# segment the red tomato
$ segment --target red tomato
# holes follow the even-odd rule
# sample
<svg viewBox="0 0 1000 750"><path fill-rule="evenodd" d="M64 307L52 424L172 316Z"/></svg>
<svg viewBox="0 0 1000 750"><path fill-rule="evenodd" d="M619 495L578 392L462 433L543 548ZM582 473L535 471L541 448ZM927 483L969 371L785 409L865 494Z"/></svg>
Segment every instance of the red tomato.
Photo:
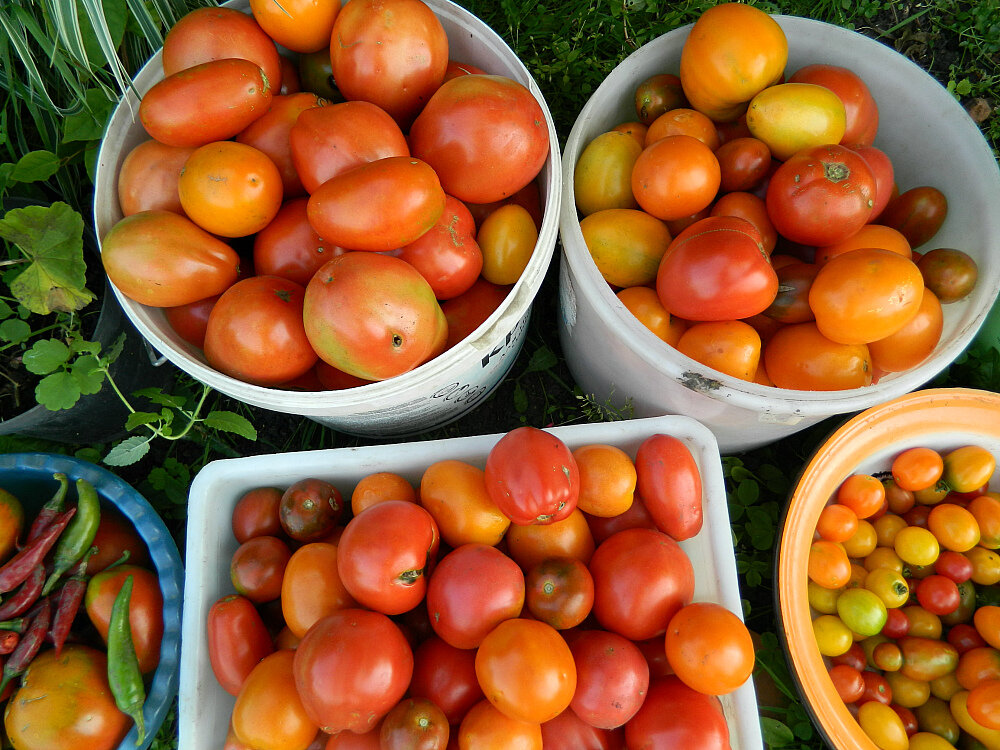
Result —
<svg viewBox="0 0 1000 750"><path fill-rule="evenodd" d="M698 748L702 750L729 750L729 728L716 698L696 692L675 676L652 680L646 698L636 715L625 727L626 746L654 750L673 750L677 748Z"/></svg>
<svg viewBox="0 0 1000 750"><path fill-rule="evenodd" d="M811 321L815 316L808 302L808 293L820 267L813 263L792 262L777 269L779 289L774 301L763 313L769 317L782 323L799 323Z"/></svg>
<svg viewBox="0 0 1000 750"><path fill-rule="evenodd" d="M661 302L670 313L686 320L701 321L724 321L750 317L765 310L774 300L778 290L777 277L764 250L759 232L751 223L740 217L708 217L696 222L675 237L662 259L658 270L656 286Z"/></svg>
<svg viewBox="0 0 1000 750"><path fill-rule="evenodd" d="M253 254L254 267L257 274L277 276L305 287L319 268L331 259L344 254L347 250L327 242L316 232L308 222L306 198L298 198L286 202L267 226L256 234L254 239Z"/></svg>
<svg viewBox="0 0 1000 750"><path fill-rule="evenodd" d="M283 575L291 554L287 544L279 538L271 536L259 536L249 539L238 547L232 557L230 565L230 579L236 591L256 603L264 603L276 600L280 596Z"/></svg>
<svg viewBox="0 0 1000 750"><path fill-rule="evenodd" d="M133 590L130 601L129 614L132 637L142 674L150 674L156 669L160 658L160 648L163 632L163 600L158 578L154 572L134 565L124 564L94 575L88 583L84 601L84 605L90 620L106 643L109 628L111 611L114 600L128 576L133 576Z"/></svg>
<svg viewBox="0 0 1000 750"><path fill-rule="evenodd" d="M859 146L854 145L851 149L863 157L871 170L875 180L875 192L872 213L868 222L877 222L892 196L895 183L894 170L890 157L882 150L871 145Z"/></svg>
<svg viewBox="0 0 1000 750"><path fill-rule="evenodd" d="M588 724L598 728L612 729L622 726L636 714L645 699L650 677L646 658L634 643L615 633L597 630L585 630L576 635L570 644L577 671L577 688L570 705L575 714Z"/></svg>
<svg viewBox="0 0 1000 750"><path fill-rule="evenodd" d="M640 495L636 493L629 509L613 517L600 517L584 514L595 541L598 545L615 533L630 528L639 528L656 529L655 522Z"/></svg>
<svg viewBox="0 0 1000 750"><path fill-rule="evenodd" d="M525 602L528 610L533 617L559 630L564 630L580 625L591 612L594 597L593 580L584 562L575 558L556 558L546 559L529 569L525 578L526 595Z"/></svg>
<svg viewBox="0 0 1000 750"><path fill-rule="evenodd" d="M455 648L469 649L476 648L499 623L518 616L523 607L525 598L525 585L523 573L516 563L497 549L483 544L470 543L461 546L444 556L433 570L427 591L427 606L433 631L444 641Z"/></svg>
<svg viewBox="0 0 1000 750"><path fill-rule="evenodd" d="M260 487L248 491L241 496L234 507L231 524L234 536L240 544L255 536L279 536L282 532L279 515L279 507L283 491L273 487Z"/></svg>
<svg viewBox="0 0 1000 750"><path fill-rule="evenodd" d="M844 104L846 119L846 126L844 134L840 142L850 147L870 145L876 134L879 121L878 107L868 88L862 79L852 71L844 67L828 64L811 64L799 69L789 77L788 82L817 84L833 91Z"/></svg>
<svg viewBox="0 0 1000 750"><path fill-rule="evenodd" d="M594 727L580 719L572 709L567 709L553 719L541 725L543 747L547 750L625 750L623 729L607 730Z"/></svg>
<svg viewBox="0 0 1000 750"><path fill-rule="evenodd" d="M148 210L163 210L183 214L178 191L178 181L185 162L195 149L191 147L180 147L168 146L152 139L139 144L130 151L122 163L118 176L118 196L122 214L126 216Z"/></svg>
<svg viewBox="0 0 1000 750"><path fill-rule="evenodd" d="M487 490L494 502L513 523L518 525L547 524L567 518L577 506L580 483L579 470L569 448L556 436L534 427L524 426L507 432L491 449L486 459L485 474Z"/></svg>
<svg viewBox="0 0 1000 750"><path fill-rule="evenodd" d="M113 563L120 559L126 550L129 554L127 560L130 564L146 567L150 567L150 557L145 543L129 520L113 509L102 507L100 521L92 545L97 551L88 558L86 573L91 576L104 570Z"/></svg>
<svg viewBox="0 0 1000 750"><path fill-rule="evenodd" d="M242 596L234 594L219 599L210 607L207 617L207 642L209 657L213 672L220 685L231 695L238 695L243 683L257 663L275 650L272 639L257 609L250 600Z"/></svg>
<svg viewBox="0 0 1000 750"><path fill-rule="evenodd" d="M445 208L439 220L431 229L416 240L399 249L397 256L416 268L430 285L439 300L451 299L467 291L479 277L483 267L483 254L475 238L475 224L471 214L464 204L451 196L446 196Z"/></svg>
<svg viewBox="0 0 1000 750"><path fill-rule="evenodd" d="M751 190L760 184L771 169L771 157L770 150L764 142L752 137L739 137L726 142L716 149L715 154L720 166L721 180L720 188L723 193Z"/></svg>
<svg viewBox="0 0 1000 750"><path fill-rule="evenodd" d="M824 145L805 149L795 154L783 163L770 178L766 196L768 214L779 234L793 241L808 245L825 246L844 240L861 228L872 215L875 193L875 179L867 163L858 153L840 145Z"/></svg>
<svg viewBox="0 0 1000 750"><path fill-rule="evenodd" d="M146 131L156 140L171 146L196 147L217 141L223 141L234 136L267 111L274 93L261 68L254 62L237 58L228 58L203 63L170 75L154 85L143 97L139 107L139 117Z"/></svg>
<svg viewBox="0 0 1000 750"><path fill-rule="evenodd" d="M126 217L116 223L103 239L101 259L109 278L122 293L141 304L159 307L169 307L186 304L220 294L237 280L239 257L231 247L202 229L185 217L168 211L150 210Z"/></svg>
<svg viewBox="0 0 1000 750"><path fill-rule="evenodd" d="M648 125L665 112L680 107L686 107L687 103L679 77L671 73L664 73L651 76L640 83L635 89L635 110L641 124Z"/></svg>
<svg viewBox="0 0 1000 750"><path fill-rule="evenodd" d="M295 652L293 669L296 687L308 716L330 735L343 730L363 733L375 727L381 719L404 695L413 672L413 654L406 639L398 627L384 614L358 609L345 609L334 613L317 622L303 638Z"/></svg>
<svg viewBox="0 0 1000 750"><path fill-rule="evenodd" d="M171 328L186 342L203 350L209 318L212 310L221 295L216 295L180 306L164 308L164 314Z"/></svg>
<svg viewBox="0 0 1000 750"><path fill-rule="evenodd" d="M691 562L678 544L663 532L647 529L628 529L612 535L598 547L591 559L590 568L595 584L594 615L604 628L636 642L664 633L671 618L683 606L690 604L694 591L694 572Z"/></svg>
<svg viewBox="0 0 1000 750"><path fill-rule="evenodd" d="M414 608L422 601L427 590L427 571L434 562L439 544L439 532L432 516L422 506L402 500L391 500L373 506L349 521L340 540L337 565L340 577L350 594L362 605L386 614L400 614Z"/></svg>
<svg viewBox="0 0 1000 750"><path fill-rule="evenodd" d="M484 698L475 674L475 649L458 649L437 636L431 636L414 650L414 669L409 691L412 696L428 698L443 710L450 724L457 725L472 706Z"/></svg>
<svg viewBox="0 0 1000 750"><path fill-rule="evenodd" d="M398 125L383 109L367 101L352 101L323 106L300 114L291 127L288 135L292 161L306 191L313 193L327 180L360 165L388 157L409 156L409 149L404 136Z"/></svg>
<svg viewBox="0 0 1000 750"><path fill-rule="evenodd" d="M637 491L659 530L669 535L676 541L683 541L696 535L701 529L703 522L703 506L701 474L696 461L689 448L679 439L670 435L658 434L646 438L640 445L636 453Z"/></svg>
<svg viewBox="0 0 1000 750"><path fill-rule="evenodd" d="M907 239L912 248L917 248L931 239L942 226L947 216L948 204L946 196L939 190L931 186L918 186L910 189L891 199L879 218L879 222L900 231Z"/></svg>
<svg viewBox="0 0 1000 750"><path fill-rule="evenodd" d="M441 85L448 65L448 39L440 21L429 7L419 0L365 0L354 5L346 3L334 22L330 50L333 76L339 89L348 100L366 100L378 105L404 126L408 125Z"/></svg>
<svg viewBox="0 0 1000 750"><path fill-rule="evenodd" d="M282 85L282 69L278 52L274 42L260 27L253 16L228 7L202 7L189 11L172 26L164 37L162 52L163 75L168 76L199 64L215 60L230 58L242 58L256 63L263 71L269 86L276 93Z"/></svg>
<svg viewBox="0 0 1000 750"><path fill-rule="evenodd" d="M485 72L477 67L468 63L458 61L449 59L446 70L445 77L443 82L459 76L477 74L485 74Z"/></svg>
<svg viewBox="0 0 1000 750"><path fill-rule="evenodd" d="M284 532L292 539L299 542L309 542L318 541L329 534L339 522L344 511L343 497L337 487L327 481L315 478L306 478L295 482L284 491L278 507L280 524Z"/></svg>
<svg viewBox="0 0 1000 750"><path fill-rule="evenodd" d="M106 655L99 650L78 644L67 644L58 655L53 649L45 650L32 660L22 678L20 687L6 703L4 718L7 738L18 748L34 748L85 747L91 750L114 750L123 739L131 726L131 720L117 708L108 683Z"/></svg>
<svg viewBox="0 0 1000 750"><path fill-rule="evenodd" d="M317 356L308 339L302 322L304 289L293 282L273 276L256 276L236 283L219 298L209 317L204 346L207 361L216 369L232 377L258 385L273 386L304 374L314 366Z"/></svg>
<svg viewBox="0 0 1000 750"><path fill-rule="evenodd" d="M285 199L305 194L301 174L293 160L293 154L290 142L290 132L295 126L301 114L310 109L322 107L326 102L310 91L288 95L280 95L273 97L269 110L236 136L237 141L254 147L266 154L279 169Z"/></svg>
<svg viewBox="0 0 1000 750"><path fill-rule="evenodd" d="M467 291L442 303L441 308L447 321L448 329L446 349L449 349L465 339L482 324L498 309L512 289L512 285L495 285L479 277Z"/></svg>
<svg viewBox="0 0 1000 750"><path fill-rule="evenodd" d="M409 135L412 154L430 164L438 174L446 192L465 202L481 204L500 200L512 196L535 179L549 154L549 134L544 110L525 86L509 78L491 75L470 75L453 78L438 89L413 123Z"/></svg>
<svg viewBox="0 0 1000 750"><path fill-rule="evenodd" d="M775 248L777 240L777 234L767 214L766 205L763 199L752 193L746 192L730 192L720 197L711 208L709 216L734 216L745 219L754 225L760 234L764 251L770 256Z"/></svg>
<svg viewBox="0 0 1000 750"><path fill-rule="evenodd" d="M449 724L444 712L430 699L409 697L401 701L387 713L381 724L380 733L380 750L446 750L450 733Z"/></svg>
<svg viewBox="0 0 1000 750"><path fill-rule="evenodd" d="M325 362L351 375L367 380L384 380L411 370L442 351L447 331L447 323L430 286L417 270L402 260L374 253L349 252L330 261L318 270L306 288L303 313L309 342Z"/></svg>
<svg viewBox="0 0 1000 750"><path fill-rule="evenodd" d="M554 718L569 706L577 685L577 673L572 653L560 633L547 624L529 619L516 618L503 621L484 638L477 651L475 661L477 678L486 696L494 706L507 716L521 721L539 724Z"/></svg>

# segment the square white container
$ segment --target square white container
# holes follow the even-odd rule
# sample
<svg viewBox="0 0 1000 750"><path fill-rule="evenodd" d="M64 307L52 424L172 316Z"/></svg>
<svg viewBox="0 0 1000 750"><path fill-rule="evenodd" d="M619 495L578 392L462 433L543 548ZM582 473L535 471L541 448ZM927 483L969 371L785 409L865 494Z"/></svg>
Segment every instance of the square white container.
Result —
<svg viewBox="0 0 1000 750"><path fill-rule="evenodd" d="M332 482L347 498L360 478L377 471L394 471L418 486L425 467L444 459L459 459L483 468L488 452L503 434L397 444L277 454L211 462L195 478L190 489L179 694L179 750L214 750L223 744L235 699L219 686L210 667L204 626L209 608L218 598L234 592L229 576L229 562L238 545L231 531L231 512L242 493L259 486L286 487L301 478L316 477ZM717 601L742 617L742 611L722 467L716 439L708 428L685 416L666 416L614 422L557 427L550 430L572 449L594 442L615 445L633 457L642 440L658 432L681 438L693 454L702 475L705 522L700 534L681 543L695 570L695 601ZM742 687L721 699L730 729L732 750L763 750L754 685L750 679Z"/></svg>

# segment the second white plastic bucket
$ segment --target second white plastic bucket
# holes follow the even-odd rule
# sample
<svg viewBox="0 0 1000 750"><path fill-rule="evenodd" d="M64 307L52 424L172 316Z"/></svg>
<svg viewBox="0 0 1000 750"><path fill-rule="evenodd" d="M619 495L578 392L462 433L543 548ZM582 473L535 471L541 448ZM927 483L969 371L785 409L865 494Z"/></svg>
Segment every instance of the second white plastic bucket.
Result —
<svg viewBox="0 0 1000 750"><path fill-rule="evenodd" d="M567 364L580 388L620 407L630 401L637 417L673 412L693 417L712 429L724 454L767 445L834 415L858 412L916 389L947 367L973 339L1000 290L1000 215L996 202L1000 192L1000 174L993 154L976 125L947 90L912 62L886 46L854 32L825 23L797 17L775 16L789 42L788 74L809 63L830 63L850 68L866 82L879 106L880 124L875 145L891 157L900 189L932 184L951 198L948 217L932 244L921 248L950 247L964 249L978 261L980 278L974 292L964 300L944 306L945 320L941 341L931 356L915 369L885 377L869 388L821 392L786 390L749 383L722 374L692 360L656 338L621 303L595 267L582 236L575 203L573 175L577 159L590 140L620 123L636 119L632 95L639 83L654 74L678 71L681 50L691 26L676 29L643 46L614 69L585 105L568 138L563 154L563 191L560 226L563 249L560 271L560 336Z"/></svg>
<svg viewBox="0 0 1000 750"><path fill-rule="evenodd" d="M476 66L489 73L507 76L527 86L542 107L548 127L550 152L538 179L544 214L537 243L527 268L499 308L465 340L415 370L385 381L339 391L304 392L254 386L229 377L209 367L201 351L182 340L167 323L163 310L138 304L115 290L127 316L152 346L183 371L220 392L257 407L306 416L344 432L367 437L402 437L433 429L464 416L487 397L509 371L524 342L532 303L550 265L557 237L561 182L559 144L551 114L533 77L503 39L478 18L449 0L424 0L440 20L448 36L450 57ZM117 197L117 177L122 162L131 149L149 137L138 119L139 97L163 77L160 52L156 53L136 76L134 90L120 102L110 121L99 153L95 184L94 220L98 239L103 237L122 216ZM249 0L235 0L224 4L248 13Z"/></svg>

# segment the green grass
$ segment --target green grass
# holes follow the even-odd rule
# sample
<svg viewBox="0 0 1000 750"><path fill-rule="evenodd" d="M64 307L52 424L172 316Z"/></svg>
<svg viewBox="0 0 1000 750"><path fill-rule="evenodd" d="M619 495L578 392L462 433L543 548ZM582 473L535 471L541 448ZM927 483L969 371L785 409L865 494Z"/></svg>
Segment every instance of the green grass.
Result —
<svg viewBox="0 0 1000 750"><path fill-rule="evenodd" d="M61 36L51 15L41 18L35 51L39 82L14 62L16 50L0 36L0 69L13 72L11 78L0 78L5 107L0 115L3 160L12 160L31 149L46 148L62 157L66 167L41 189L50 197L61 197L88 214L93 195L86 176L87 160L124 74L137 70L163 30L153 16L134 17L135 8L150 8L167 18L189 4L181 0L105 0L104 6L128 18L112 36L123 64L117 76L100 63L104 50L96 49L84 62L68 36ZM692 21L715 2L700 0L460 0L504 38L532 73L544 93L562 143L586 100L619 62L654 37ZM810 453L843 418L834 418L768 447L724 459L734 539L748 624L762 635L758 672L779 687L762 705L766 735L772 747L823 749L824 745L800 703L777 640L772 587L773 550L789 488ZM783 0L752 3L769 12L804 16L851 28L889 45L923 67L966 105L980 98L994 108L1000 101L1000 5L990 0L923 0L915 3L884 0ZM508 377L495 394L465 418L417 439L506 431L522 424L541 426L628 417L587 397L574 384L561 354L553 323L558 313L555 261L536 301L525 347ZM212 393L205 408L235 410L253 421L261 435L256 443L197 427L187 439L153 451L136 466L117 470L153 501L183 547L186 490L192 476L210 460L238 455L349 446L373 442L347 436L306 419L287 419ZM962 357L932 384L1000 389L1000 368L997 351L974 349ZM108 446L64 446L0 437L0 451L39 449L79 452L97 461ZM1000 143L1000 119L993 113L980 125L995 151ZM158 734L156 747L164 750L177 744L172 723ZM197 390L186 376L180 375L177 392ZM60 108L74 113L72 136ZM50 59L62 61L62 66L45 64Z"/></svg>

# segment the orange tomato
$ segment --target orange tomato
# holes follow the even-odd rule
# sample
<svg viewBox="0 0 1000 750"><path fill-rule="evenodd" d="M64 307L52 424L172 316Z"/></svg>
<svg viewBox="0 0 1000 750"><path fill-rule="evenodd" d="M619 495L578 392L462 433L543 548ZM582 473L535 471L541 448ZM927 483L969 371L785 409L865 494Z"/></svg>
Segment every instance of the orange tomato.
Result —
<svg viewBox="0 0 1000 750"><path fill-rule="evenodd" d="M298 694L293 673L294 652L282 650L267 656L251 671L237 697L232 716L232 728L238 740L258 750L304 750L316 736L319 727L307 715Z"/></svg>
<svg viewBox="0 0 1000 750"><path fill-rule="evenodd" d="M337 610L358 605L342 583L337 567L338 548L332 544L317 542L304 545L293 552L285 568L281 583L281 609L286 625L295 636L301 638L316 621Z"/></svg>
<svg viewBox="0 0 1000 750"><path fill-rule="evenodd" d="M837 502L852 509L859 519L868 518L878 511L885 498L885 490L880 480L868 474L857 473L850 476L842 482L837 491Z"/></svg>
<svg viewBox="0 0 1000 750"><path fill-rule="evenodd" d="M648 128L647 126L640 122L633 122L631 121L618 124L611 129L614 131L626 134L633 138L639 144L640 148L644 147L645 139L645 134Z"/></svg>
<svg viewBox="0 0 1000 750"><path fill-rule="evenodd" d="M554 718L569 706L575 691L577 674L572 652L560 633L548 624L534 620L516 618L503 621L487 635L476 652L475 667L477 678L488 700L505 715L520 721L539 724Z"/></svg>
<svg viewBox="0 0 1000 750"><path fill-rule="evenodd" d="M662 138L673 135L689 135L699 140L714 152L720 146L720 139L714 123L707 116L696 110L684 107L680 107L666 111L649 124L645 138L644 146L648 146Z"/></svg>
<svg viewBox="0 0 1000 750"><path fill-rule="evenodd" d="M933 485L941 478L944 467L943 459L938 451L927 447L919 446L902 451L893 459L890 469L895 484L902 489L911 492L924 489Z"/></svg>
<svg viewBox="0 0 1000 750"><path fill-rule="evenodd" d="M711 695L722 695L732 692L746 682L754 668L754 646L750 634L742 620L734 613L717 603L697 602L681 608L671 619L666 632L665 645L668 662L679 678L686 684L699 692Z"/></svg>
<svg viewBox="0 0 1000 750"><path fill-rule="evenodd" d="M585 517L580 509L576 508L565 519L544 525L511 525L506 535L509 556L524 570L528 570L547 558L554 557L571 557L588 563L595 550L596 545Z"/></svg>
<svg viewBox="0 0 1000 750"><path fill-rule="evenodd" d="M967 698L966 708L971 718L980 724L992 730L1000 730L1000 680L993 679L984 681L971 690Z"/></svg>
<svg viewBox="0 0 1000 750"><path fill-rule="evenodd" d="M810 289L809 303L815 314L817 327L828 339L843 344L864 344L886 338L906 325L918 313L924 288L922 274L911 260L890 251L874 248L863 248L837 256L821 267Z"/></svg>
<svg viewBox="0 0 1000 750"><path fill-rule="evenodd" d="M226 237L242 237L254 234L268 225L280 209L283 195L282 178L278 169L267 155L252 146L232 141L220 141L201 146L186 161L178 182L180 201L185 213L197 224L208 232Z"/></svg>
<svg viewBox="0 0 1000 750"><path fill-rule="evenodd" d="M718 161L709 147L692 136L684 135L675 135L662 138L644 149L636 161L631 178L632 191L641 207L650 214L664 220L675 220L696 213L709 206L719 190L721 182L721 173Z"/></svg>
<svg viewBox="0 0 1000 750"><path fill-rule="evenodd" d="M880 224L866 224L852 236L835 244L816 249L814 262L820 265L824 264L834 257L850 251L865 248L879 248L891 251L907 258L912 258L912 251L909 244L904 235L897 230Z"/></svg>
<svg viewBox="0 0 1000 750"><path fill-rule="evenodd" d="M981 531L980 545L990 550L1000 549L1000 499L989 494L984 494L972 499L967 507L976 519Z"/></svg>
<svg viewBox="0 0 1000 750"><path fill-rule="evenodd" d="M934 534L942 548L960 552L967 552L978 544L980 537L980 532L977 521L971 512L961 506L946 502L933 506L927 518L928 529Z"/></svg>
<svg viewBox="0 0 1000 750"><path fill-rule="evenodd" d="M808 559L808 578L824 588L836 589L846 585L851 576L851 563L843 547L836 543L824 540L817 540L811 544Z"/></svg>
<svg viewBox="0 0 1000 750"><path fill-rule="evenodd" d="M538 238L538 233L535 223L527 209L517 204L508 204L496 209L485 219L480 227L476 239L483 254L482 278L494 284L501 285L514 284L520 277L530 260Z"/></svg>
<svg viewBox="0 0 1000 750"><path fill-rule="evenodd" d="M750 192L729 192L718 199L710 211L710 216L734 216L745 219L756 227L761 236L761 242L764 252L770 255L775 248L777 241L777 233L767 213L765 201Z"/></svg>
<svg viewBox="0 0 1000 750"><path fill-rule="evenodd" d="M581 231L590 254L602 277L610 284L617 287L629 287L649 284L655 280L660 262L671 241L671 235L663 221L641 210L625 208L596 211L585 217L580 223Z"/></svg>
<svg viewBox="0 0 1000 750"><path fill-rule="evenodd" d="M351 501L352 512L354 516L372 505L389 500L401 500L416 502L417 492L407 479L393 472L386 471L373 473L365 476L359 481L352 492Z"/></svg>
<svg viewBox="0 0 1000 750"><path fill-rule="evenodd" d="M778 81L783 74L788 56L787 40L780 26L765 12L755 7L738 3L724 3L706 10L699 16L682 48L679 73L684 93L692 106L717 122L735 121L745 110L747 103L760 91Z"/></svg>
<svg viewBox="0 0 1000 750"><path fill-rule="evenodd" d="M785 326L776 331L763 350L763 358L769 375L777 387L804 390L839 390L864 387L871 384L872 366L870 354L865 344L841 344L830 340L821 333L813 321Z"/></svg>
<svg viewBox="0 0 1000 750"><path fill-rule="evenodd" d="M955 674L962 687L967 690L971 690L984 681L1000 679L1000 650L989 646L983 646L968 650L960 655Z"/></svg>
<svg viewBox="0 0 1000 750"><path fill-rule="evenodd" d="M573 456L576 461L580 474L580 489L577 507L583 512L600 517L613 517L625 512L632 506L637 478L636 468L630 456L616 446L601 444L589 444L573 450Z"/></svg>
<svg viewBox="0 0 1000 750"><path fill-rule="evenodd" d="M332 27L341 7L341 0L283 0L279 3L272 0L250 0L250 9L258 24L274 41L292 51L302 53L316 52L330 45Z"/></svg>
<svg viewBox="0 0 1000 750"><path fill-rule="evenodd" d="M455 459L446 459L435 463L425 469L420 482L419 502L433 517L444 541L453 548L468 543L478 543L493 546L500 542L510 526L510 520L500 511L487 492L483 469Z"/></svg>
<svg viewBox="0 0 1000 750"><path fill-rule="evenodd" d="M487 700L483 699L469 710L459 726L457 734L459 750L542 750L543 745L540 723L521 721L510 717L501 712Z"/></svg>
<svg viewBox="0 0 1000 750"><path fill-rule="evenodd" d="M868 344L874 366L885 372L901 372L917 366L927 359L939 343L943 329L943 313L940 301L930 289L925 288L916 315L900 329L886 337Z"/></svg>
<svg viewBox="0 0 1000 750"><path fill-rule="evenodd" d="M622 289L617 293L617 297L634 316L648 329L660 339L671 346L675 346L681 335L686 328L686 323L678 318L671 316L663 305L654 289L644 286L635 286Z"/></svg>
<svg viewBox="0 0 1000 750"><path fill-rule="evenodd" d="M978 607L973 616L973 622L977 631L989 645L996 649L1000 649L1000 606L990 605Z"/></svg>
<svg viewBox="0 0 1000 750"><path fill-rule="evenodd" d="M859 520L856 513L846 505L835 503L824 506L817 521L816 531L822 539L834 542L845 542L857 532Z"/></svg>
<svg viewBox="0 0 1000 750"><path fill-rule="evenodd" d="M739 379L749 381L754 378L760 358L761 346L760 337L752 326L742 321L734 320L695 323L685 330L676 344L677 350L698 362L718 371Z"/></svg>

